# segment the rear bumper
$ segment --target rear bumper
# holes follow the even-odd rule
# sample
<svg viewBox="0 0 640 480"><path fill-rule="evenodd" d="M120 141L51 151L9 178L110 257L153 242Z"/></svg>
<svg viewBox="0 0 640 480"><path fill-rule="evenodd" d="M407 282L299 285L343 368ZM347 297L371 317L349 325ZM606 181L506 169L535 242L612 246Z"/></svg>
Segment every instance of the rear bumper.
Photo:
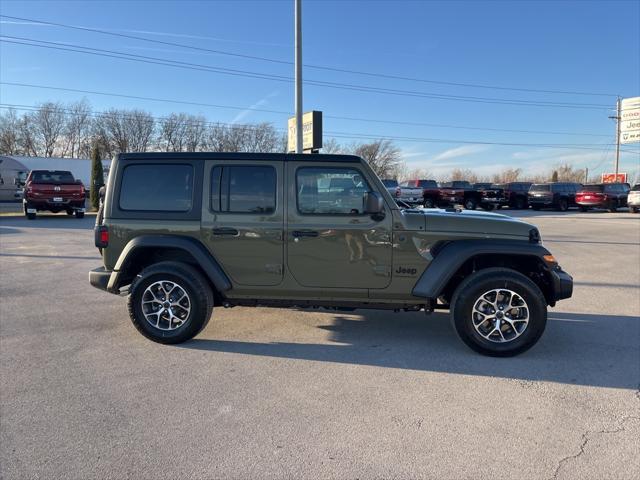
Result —
<svg viewBox="0 0 640 480"><path fill-rule="evenodd" d="M60 202L55 202L50 199L41 199L25 198L24 201L27 208L39 210L49 210L56 209L54 210L75 209L85 209L85 199L65 199Z"/></svg>
<svg viewBox="0 0 640 480"><path fill-rule="evenodd" d="M109 282L111 278L112 271L107 270L103 267L99 267L89 272L89 281L92 286L101 290L106 291L110 293L118 293L109 289Z"/></svg>
<svg viewBox="0 0 640 480"><path fill-rule="evenodd" d="M551 277L553 282L554 290L554 300L556 301L572 297L573 287L573 278L566 272L558 268L559 269L551 271Z"/></svg>

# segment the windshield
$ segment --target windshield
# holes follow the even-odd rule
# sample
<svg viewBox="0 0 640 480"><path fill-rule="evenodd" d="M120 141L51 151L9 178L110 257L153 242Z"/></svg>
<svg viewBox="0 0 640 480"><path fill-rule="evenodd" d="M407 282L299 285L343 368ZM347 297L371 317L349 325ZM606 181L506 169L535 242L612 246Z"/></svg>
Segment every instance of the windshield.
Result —
<svg viewBox="0 0 640 480"><path fill-rule="evenodd" d="M33 184L71 184L76 182L71 172L67 171L33 171L31 180Z"/></svg>
<svg viewBox="0 0 640 480"><path fill-rule="evenodd" d="M398 186L398 182L396 180L388 179L383 179L382 182L385 187L396 187Z"/></svg>
<svg viewBox="0 0 640 480"><path fill-rule="evenodd" d="M550 185L546 184L535 184L530 187L530 191L533 192L546 192L550 191Z"/></svg>

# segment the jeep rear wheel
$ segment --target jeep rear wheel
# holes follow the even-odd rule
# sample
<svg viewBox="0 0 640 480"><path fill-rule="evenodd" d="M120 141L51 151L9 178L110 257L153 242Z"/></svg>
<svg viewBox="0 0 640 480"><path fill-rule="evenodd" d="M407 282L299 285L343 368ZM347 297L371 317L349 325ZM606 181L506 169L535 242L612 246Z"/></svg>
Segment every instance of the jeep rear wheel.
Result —
<svg viewBox="0 0 640 480"><path fill-rule="evenodd" d="M544 331L547 318L546 301L538 286L525 276L514 270L503 268L489 268L475 272L464 280L455 291L451 304L451 320L458 335L470 348L485 355L505 357L517 355L531 348L538 340Z"/></svg>
<svg viewBox="0 0 640 480"><path fill-rule="evenodd" d="M144 269L133 282L128 300L128 310L134 326L146 337L156 342L167 344L181 343L194 337L206 326L211 316L213 305L213 294L206 280L195 268L181 262L160 262Z"/></svg>

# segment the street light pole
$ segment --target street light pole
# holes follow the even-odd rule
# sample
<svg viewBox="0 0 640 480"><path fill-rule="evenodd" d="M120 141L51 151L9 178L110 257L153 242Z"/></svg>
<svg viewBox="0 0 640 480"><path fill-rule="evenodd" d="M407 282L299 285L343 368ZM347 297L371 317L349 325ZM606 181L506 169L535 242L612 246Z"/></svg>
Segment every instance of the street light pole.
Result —
<svg viewBox="0 0 640 480"><path fill-rule="evenodd" d="M302 117L303 113L302 92L302 39L301 16L301 0L294 0L295 4L295 91L295 106L296 128L296 153L303 153L303 126Z"/></svg>
<svg viewBox="0 0 640 480"><path fill-rule="evenodd" d="M619 167L620 143L621 114L621 100L619 96L617 99L616 128L616 148L615 171L615 181L617 182Z"/></svg>

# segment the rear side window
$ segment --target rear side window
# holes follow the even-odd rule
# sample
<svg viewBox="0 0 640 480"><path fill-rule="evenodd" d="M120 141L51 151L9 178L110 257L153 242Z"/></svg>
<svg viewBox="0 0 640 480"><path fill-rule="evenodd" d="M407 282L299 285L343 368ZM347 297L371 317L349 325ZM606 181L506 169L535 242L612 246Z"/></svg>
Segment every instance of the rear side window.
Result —
<svg viewBox="0 0 640 480"><path fill-rule="evenodd" d="M270 214L276 211L276 170L270 166L215 166L212 171L211 184L211 210L215 212L236 213L247 213Z"/></svg>
<svg viewBox="0 0 640 480"><path fill-rule="evenodd" d="M640 191L640 184L638 184L634 185L631 189L631 191L637 192L635 191Z"/></svg>
<svg viewBox="0 0 640 480"><path fill-rule="evenodd" d="M184 164L146 164L142 165L128 165L123 172L119 203L120 210L132 211L188 212L192 209L194 175L192 166Z"/></svg>

